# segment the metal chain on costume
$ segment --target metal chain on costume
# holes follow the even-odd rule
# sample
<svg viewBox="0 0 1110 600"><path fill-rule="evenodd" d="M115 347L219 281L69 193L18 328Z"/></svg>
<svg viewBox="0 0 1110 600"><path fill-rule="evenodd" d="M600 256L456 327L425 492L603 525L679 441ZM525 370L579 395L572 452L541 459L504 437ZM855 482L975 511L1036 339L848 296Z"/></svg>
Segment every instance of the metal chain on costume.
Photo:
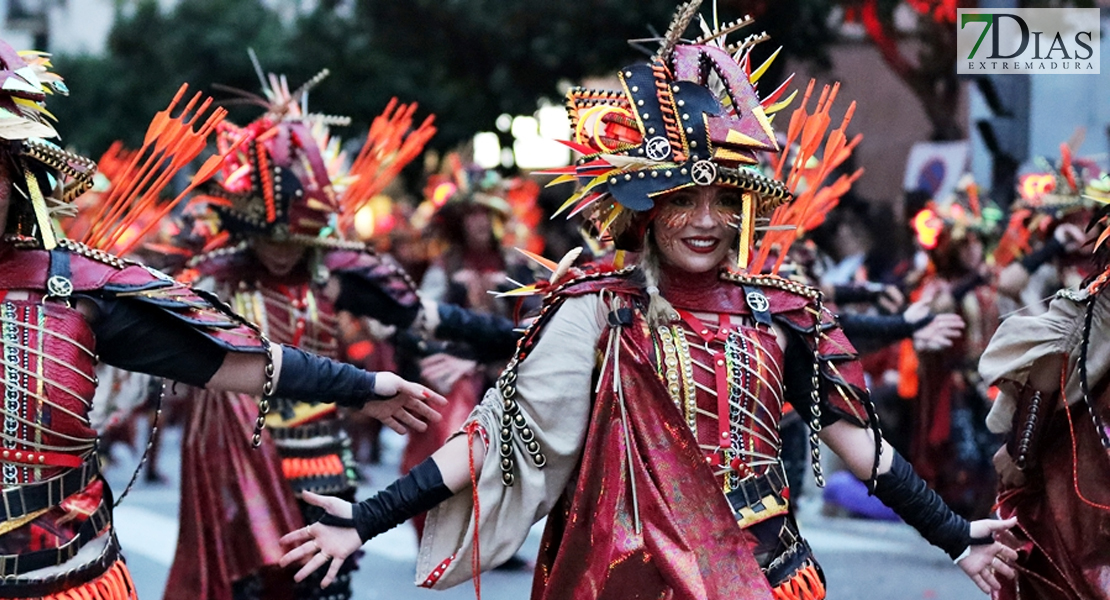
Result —
<svg viewBox="0 0 1110 600"><path fill-rule="evenodd" d="M730 445L729 452L725 456L727 465L731 466L731 458L739 458L743 461L742 453L741 421L742 417L739 404L743 401L742 389L749 383L741 377L742 369L739 364L743 360L738 331L732 331L724 343L724 354L730 377L729 395L728 399L730 430ZM725 479L726 486L726 493L739 487L741 479L749 473L747 466L741 462L740 469L731 469ZM754 425L754 410L753 412L753 427ZM746 471L743 475L740 470Z"/></svg>
<svg viewBox="0 0 1110 600"><path fill-rule="evenodd" d="M140 460L132 474L131 478L123 491L113 504L113 508L119 507L124 498L128 495L136 481L139 474L142 468L148 460L149 454L155 443L160 432L159 424L166 387L166 380L162 379L155 412L152 419L150 432L148 436L148 440Z"/></svg>
<svg viewBox="0 0 1110 600"><path fill-rule="evenodd" d="M275 390L275 368L272 353L272 347L267 337L260 333L261 340L265 347L265 373L266 379L263 384L263 393L258 399L258 414L256 418L252 439L252 447L257 448L261 446L262 433L265 426L265 420L270 408L270 400Z"/></svg>
<svg viewBox="0 0 1110 600"><path fill-rule="evenodd" d="M1091 331L1093 323L1094 306L1098 297L1097 293L1088 296L1084 323L1079 366L1080 382L1083 399L1103 446L1104 450L1110 450L1110 440L1105 429L1089 396L1089 385L1087 367L1088 351Z"/></svg>
<svg viewBox="0 0 1110 600"><path fill-rule="evenodd" d="M820 403L821 399L820 392L820 374L821 370L819 348L821 332L821 316L823 309L821 297L819 296L815 299L816 305L816 312L814 328L813 367L811 378L811 413L809 441L812 465L812 469L817 487L822 488L826 485L820 460L820 448L818 435L822 428L820 420L821 414Z"/></svg>

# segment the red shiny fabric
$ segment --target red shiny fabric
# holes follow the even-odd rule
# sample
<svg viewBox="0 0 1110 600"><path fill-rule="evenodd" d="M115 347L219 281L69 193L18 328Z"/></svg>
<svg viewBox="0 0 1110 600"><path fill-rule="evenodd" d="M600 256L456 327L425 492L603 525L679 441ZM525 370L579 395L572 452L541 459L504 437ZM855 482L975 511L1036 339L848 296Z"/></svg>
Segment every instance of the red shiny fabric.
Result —
<svg viewBox="0 0 1110 600"><path fill-rule="evenodd" d="M638 314L631 326L624 328L621 337L620 362L629 437L622 426L620 400L615 392L612 369L601 374L601 392L596 396L578 478L548 519L531 597L538 600L619 600L635 598L656 598L672 600L768 600L773 594L751 550L693 436L671 401L655 369L645 324ZM634 530L634 504L638 509L642 532ZM632 496L633 480L636 488L636 503Z"/></svg>
<svg viewBox="0 0 1110 600"><path fill-rule="evenodd" d="M300 512L282 473L280 457L264 431L264 443L256 450L249 445L258 408L252 396L219 392L203 392L194 395L182 442L182 474L179 537L164 595L164 600L231 599L231 582L247 577L267 565L276 565L284 551L278 542L281 536L304 525Z"/></svg>
<svg viewBox="0 0 1110 600"><path fill-rule="evenodd" d="M192 397L182 445L181 515L177 548L164 593L164 600L230 600L232 583L275 566L284 552L279 542L281 536L305 525L295 495L283 472L280 451L267 432L260 447L252 449L251 440L258 409L256 399L248 395L197 390ZM272 342L289 344L326 356L336 357L335 322L331 305L300 269L286 277L266 276L262 266L239 254L206 268L205 273L216 278L226 298L234 298L236 293L249 295L253 301L261 298L264 306L248 305L265 313L244 315L263 324ZM321 320L301 319L294 308L305 309L310 305L315 306ZM291 577L287 575L280 587L292 587ZM308 289L314 292L314 302L305 302ZM251 282L241 289L239 281ZM333 408L323 416L335 415Z"/></svg>
<svg viewBox="0 0 1110 600"><path fill-rule="evenodd" d="M914 409L914 433L912 438L910 459L917 473L958 513L970 519L986 518L992 507L996 482L987 446L959 449L952 419L957 410L971 413L976 433L986 436L984 422L989 406L977 388L979 377L977 371L978 360L998 324L996 301L990 288L982 286L969 293L977 307L978 317L974 319L962 314L970 327L977 327L978 331L966 331L947 351L919 353L919 387Z"/></svg>
<svg viewBox="0 0 1110 600"><path fill-rule="evenodd" d="M1103 449L1086 407L1080 403L1071 407L1077 457L1075 464L1079 489L1088 501L1105 506L1101 509L1084 502L1077 493L1073 476L1073 459L1072 440L1066 416L1062 411L1057 411L1045 433L1037 470L1028 474L1026 485L1020 488L1000 490L999 514L1003 518L1018 516L1018 526L1012 531L1025 546L1018 563L1019 571L1016 580L1001 580L1004 588L998 600L1110 600L1110 457ZM1099 403L1103 423L1110 422L1110 397L1104 392Z"/></svg>

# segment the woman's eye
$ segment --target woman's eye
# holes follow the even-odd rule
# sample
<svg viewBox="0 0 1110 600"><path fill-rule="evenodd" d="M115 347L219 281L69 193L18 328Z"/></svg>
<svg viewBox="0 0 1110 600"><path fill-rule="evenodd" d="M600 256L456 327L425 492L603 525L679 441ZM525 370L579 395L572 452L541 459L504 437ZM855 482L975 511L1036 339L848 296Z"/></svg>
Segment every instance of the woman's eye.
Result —
<svg viewBox="0 0 1110 600"><path fill-rule="evenodd" d="M682 194L678 195L675 195L670 198L670 203L672 206L684 208L692 207L695 202L691 196L686 194Z"/></svg>
<svg viewBox="0 0 1110 600"><path fill-rule="evenodd" d="M742 205L742 199L739 194L731 193L724 194L719 197L719 204L723 207L729 209L739 209Z"/></svg>

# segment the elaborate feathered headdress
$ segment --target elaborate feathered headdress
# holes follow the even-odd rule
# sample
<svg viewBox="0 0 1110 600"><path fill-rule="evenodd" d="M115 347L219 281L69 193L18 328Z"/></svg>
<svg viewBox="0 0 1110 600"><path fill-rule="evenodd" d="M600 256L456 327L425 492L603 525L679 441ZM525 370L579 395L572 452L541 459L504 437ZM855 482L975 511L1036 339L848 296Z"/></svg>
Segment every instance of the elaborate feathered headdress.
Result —
<svg viewBox="0 0 1110 600"><path fill-rule="evenodd" d="M859 140L847 141L844 131L855 105L849 109L841 126L828 137L821 159L815 158L831 122L828 112L837 92L826 85L813 115L803 106L792 114L786 144L800 146L784 177L785 154L770 174L761 169L761 157L781 151L771 126L771 116L791 103L797 92L780 101L793 77L761 99L756 86L778 53L756 68L752 64L751 48L768 38L764 34L752 35L733 45L725 38L753 22L750 17L712 27L696 13L701 0L681 5L651 61L626 67L619 72L621 91L603 91L575 88L567 93L567 108L575 138L565 144L585 155L572 166L548 172L561 175L552 184L577 180L582 186L559 210L573 215L587 211L600 235L611 237L619 250L638 250L658 196L686 187L711 185L743 190L739 256L740 268L748 268L753 253L757 219L794 200L800 185L813 190L808 200L823 186L824 177L845 160ZM682 34L697 17L702 34L693 41L681 40ZM839 197L852 181L843 180Z"/></svg>
<svg viewBox="0 0 1110 600"><path fill-rule="evenodd" d="M307 112L305 98L308 91L328 75L326 69L292 93L284 77L270 76L264 88L266 98L248 95L267 109L262 117L242 128L226 123L220 127L217 138L221 153L227 153L219 177L206 188L204 198L219 217L224 237L260 236L323 246L344 246L345 233L352 229L355 213L394 178L403 167L417 157L434 132L431 115L418 127L412 127L416 104L404 105L393 100L372 125L362 149L349 168L344 170L337 140L330 138L327 125L346 124L350 119Z"/></svg>
<svg viewBox="0 0 1110 600"><path fill-rule="evenodd" d="M14 202L9 214L9 230L24 238L33 238L49 249L57 245L57 236L51 218L52 213L69 210L68 203L91 186L95 167L93 161L65 151L45 139L58 136L50 121L54 118L45 107L46 95L55 93L68 94L67 89L59 76L50 72L51 63L47 54L31 51L19 53L0 40L0 139L12 142L9 149L10 161L6 165L16 192L14 196L28 200L26 204Z"/></svg>
<svg viewBox="0 0 1110 600"><path fill-rule="evenodd" d="M961 179L954 195L939 202L931 202L914 216L911 222L921 246L928 250L934 250L943 239L957 241L965 239L970 232L985 236L997 235L1003 212L993 204L984 205L980 197L978 187L969 173Z"/></svg>

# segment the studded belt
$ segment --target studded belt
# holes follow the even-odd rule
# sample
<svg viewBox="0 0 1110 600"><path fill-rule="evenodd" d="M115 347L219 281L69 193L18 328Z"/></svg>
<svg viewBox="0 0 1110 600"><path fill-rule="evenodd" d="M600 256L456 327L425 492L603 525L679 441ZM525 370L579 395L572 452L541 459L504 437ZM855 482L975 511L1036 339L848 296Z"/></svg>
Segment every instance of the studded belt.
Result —
<svg viewBox="0 0 1110 600"><path fill-rule="evenodd" d="M340 431L339 422L334 419L329 419L305 424L292 427L270 427L270 436L277 442L289 440L306 440L321 437L333 437L338 435Z"/></svg>
<svg viewBox="0 0 1110 600"><path fill-rule="evenodd" d="M18 554L0 555L0 577L4 578L23 575L40 569L60 565L72 559L83 546L97 537L111 523L112 511L112 495L106 485L101 501L97 509L80 527L77 534L72 539L58 547Z"/></svg>
<svg viewBox="0 0 1110 600"><path fill-rule="evenodd" d="M66 498L86 488L91 481L99 474L99 463L96 453L92 453L80 466L69 470L61 475L39 483L22 485L0 492L0 523L20 518L38 511L58 505Z"/></svg>
<svg viewBox="0 0 1110 600"><path fill-rule="evenodd" d="M777 515L785 513L788 509L788 485L783 465L779 462L769 468L767 472L741 480L738 485L726 495L739 525L745 527Z"/></svg>
<svg viewBox="0 0 1110 600"><path fill-rule="evenodd" d="M101 554L96 559L68 571L40 579L17 578L13 573L0 579L0 598L36 598L53 596L84 585L102 576L121 558L118 541L113 532Z"/></svg>

